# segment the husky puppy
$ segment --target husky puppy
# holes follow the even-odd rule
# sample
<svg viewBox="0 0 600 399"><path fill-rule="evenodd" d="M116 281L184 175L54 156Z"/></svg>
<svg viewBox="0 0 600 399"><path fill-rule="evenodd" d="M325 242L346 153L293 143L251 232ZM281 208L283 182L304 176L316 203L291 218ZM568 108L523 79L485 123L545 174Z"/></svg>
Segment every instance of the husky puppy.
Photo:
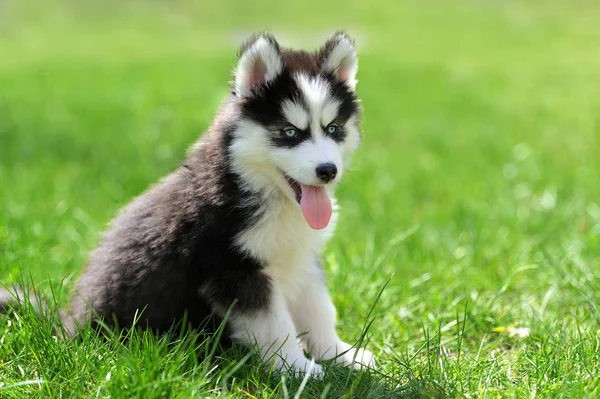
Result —
<svg viewBox="0 0 600 399"><path fill-rule="evenodd" d="M322 369L304 355L303 347L316 361L330 359L356 367L372 364L372 353L343 342L335 331L335 309L327 291L319 258L324 243L333 231L335 223L333 191L348 165L349 158L359 145L360 106L356 94L357 55L353 41L345 33L337 33L315 53L282 48L271 34L254 36L241 47L230 94L221 107L208 130L190 150L186 160L180 167L134 200L112 221L79 281L69 310L61 318L69 334L75 335L78 328L98 320L120 327L129 327L138 316L137 325L164 331L184 319L194 328L205 328L208 320L221 321L230 309L226 332L232 340L250 345L257 345L263 357L274 362L275 368L290 367L295 371L321 375Z"/></svg>

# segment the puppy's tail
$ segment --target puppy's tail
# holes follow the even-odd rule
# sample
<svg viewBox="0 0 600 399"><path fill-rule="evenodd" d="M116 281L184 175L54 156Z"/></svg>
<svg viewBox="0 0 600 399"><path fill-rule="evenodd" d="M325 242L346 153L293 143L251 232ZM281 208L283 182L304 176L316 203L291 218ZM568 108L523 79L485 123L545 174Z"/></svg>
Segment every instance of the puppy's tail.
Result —
<svg viewBox="0 0 600 399"><path fill-rule="evenodd" d="M38 293L34 290L26 291L18 287L14 286L9 288L0 287L0 316L7 313L12 309L17 310L27 309L29 307L36 313L39 318L50 318L52 321L55 335L63 339L75 337L79 329L79 325L75 319L69 314L59 310L54 313L43 295Z"/></svg>
<svg viewBox="0 0 600 399"><path fill-rule="evenodd" d="M10 308L16 309L26 305L28 302L32 306L34 310L38 315L47 314L49 308L44 298L34 293L28 293L17 287L13 287L9 289L5 288L0 288L0 315L8 312Z"/></svg>

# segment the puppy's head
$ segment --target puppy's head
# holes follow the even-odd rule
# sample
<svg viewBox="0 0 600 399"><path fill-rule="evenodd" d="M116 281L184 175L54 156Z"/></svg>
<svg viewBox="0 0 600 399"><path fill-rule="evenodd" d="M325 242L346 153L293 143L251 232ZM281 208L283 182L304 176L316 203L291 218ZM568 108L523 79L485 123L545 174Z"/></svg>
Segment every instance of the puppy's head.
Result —
<svg viewBox="0 0 600 399"><path fill-rule="evenodd" d="M360 139L359 126L360 106L355 93L357 65L357 56L353 41L345 33L337 33L316 52L308 52L281 48L272 35L264 34L254 37L241 47L238 65L235 70L232 91L239 101L242 117L229 150L235 167L250 188L270 191L298 203L309 225L317 230L327 226L332 212L329 197L333 187L341 178L351 155L358 146Z"/></svg>

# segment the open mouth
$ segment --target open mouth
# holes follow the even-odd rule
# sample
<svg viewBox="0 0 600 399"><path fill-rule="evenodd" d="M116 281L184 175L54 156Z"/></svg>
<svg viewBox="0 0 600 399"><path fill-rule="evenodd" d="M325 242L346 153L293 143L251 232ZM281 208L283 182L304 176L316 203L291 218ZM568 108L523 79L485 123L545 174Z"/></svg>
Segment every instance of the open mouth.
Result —
<svg viewBox="0 0 600 399"><path fill-rule="evenodd" d="M284 174L289 184L293 191L294 191L296 200L299 204L301 203L302 195L302 191L300 183L299 183L295 180Z"/></svg>
<svg viewBox="0 0 600 399"><path fill-rule="evenodd" d="M284 174L285 177L295 194L295 199L299 204L304 217L311 228L318 230L325 228L328 225L332 215L332 205L324 186L305 185Z"/></svg>

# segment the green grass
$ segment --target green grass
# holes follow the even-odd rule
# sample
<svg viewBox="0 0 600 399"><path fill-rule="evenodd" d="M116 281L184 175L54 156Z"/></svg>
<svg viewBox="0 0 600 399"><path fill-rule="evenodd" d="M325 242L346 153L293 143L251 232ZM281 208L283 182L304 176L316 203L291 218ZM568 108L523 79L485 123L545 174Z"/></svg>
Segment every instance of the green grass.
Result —
<svg viewBox="0 0 600 399"><path fill-rule="evenodd" d="M328 366L324 381L307 381L301 397L600 397L600 69L600 7L594 2L418 2L414 1L364 2L233 2L32 2L0 0L0 282L7 284L31 279L37 288L63 305L102 229L122 205L179 164L187 148L207 126L225 93L238 42L247 32L271 28L287 44L315 48L331 31L344 26L357 37L360 51L359 93L364 103L364 143L337 194L342 210L338 231L324 255L330 291L339 311L339 331L348 342L358 339L368 324L367 345L380 358L377 369L363 374ZM193 334L158 337L142 332L104 342L88 331L79 342L61 342L52 338L52 322L25 310L0 318L0 397L227 397L248 398L295 397L303 381L260 370L253 354L241 348L214 351L213 343ZM509 326L530 328L530 336L522 338L500 331Z"/></svg>

